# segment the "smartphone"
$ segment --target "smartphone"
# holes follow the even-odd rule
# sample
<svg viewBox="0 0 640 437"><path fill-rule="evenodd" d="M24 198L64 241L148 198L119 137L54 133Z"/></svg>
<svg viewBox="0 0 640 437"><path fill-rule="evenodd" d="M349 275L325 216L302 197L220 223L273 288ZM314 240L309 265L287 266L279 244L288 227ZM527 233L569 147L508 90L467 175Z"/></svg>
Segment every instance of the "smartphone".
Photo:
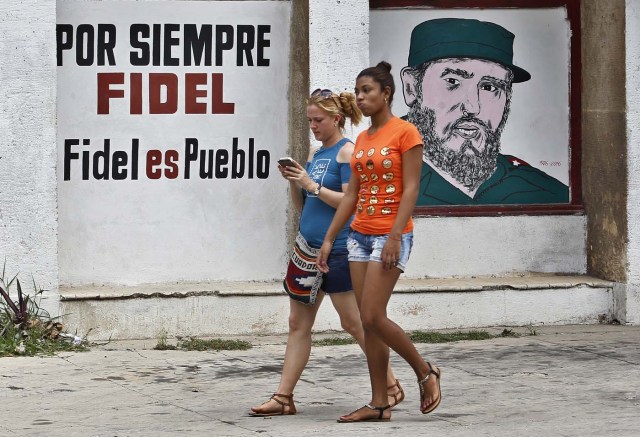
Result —
<svg viewBox="0 0 640 437"><path fill-rule="evenodd" d="M283 167L295 167L295 161L293 158L289 157L284 157L277 160L278 164Z"/></svg>

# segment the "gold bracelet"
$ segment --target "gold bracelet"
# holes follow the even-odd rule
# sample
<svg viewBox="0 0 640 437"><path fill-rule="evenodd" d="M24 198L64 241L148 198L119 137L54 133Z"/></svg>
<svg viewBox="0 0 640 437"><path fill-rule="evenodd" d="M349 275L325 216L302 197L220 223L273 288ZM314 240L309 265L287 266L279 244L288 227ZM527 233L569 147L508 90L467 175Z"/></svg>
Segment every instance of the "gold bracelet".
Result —
<svg viewBox="0 0 640 437"><path fill-rule="evenodd" d="M392 240L398 241L402 241L402 237L395 238L390 234L388 238Z"/></svg>

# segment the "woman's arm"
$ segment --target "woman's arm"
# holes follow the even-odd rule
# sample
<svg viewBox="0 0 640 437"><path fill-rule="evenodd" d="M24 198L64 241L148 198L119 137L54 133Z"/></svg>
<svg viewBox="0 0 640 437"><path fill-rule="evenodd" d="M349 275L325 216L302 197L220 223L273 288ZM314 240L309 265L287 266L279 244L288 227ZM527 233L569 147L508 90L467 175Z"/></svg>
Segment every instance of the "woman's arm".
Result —
<svg viewBox="0 0 640 437"><path fill-rule="evenodd" d="M337 209L333 219L328 229L326 234L318 256L316 262L320 271L325 273L329 271L327 263L327 260L332 248L335 239L354 212L358 197L358 193L360 188L360 179L356 174L352 173L345 193Z"/></svg>
<svg viewBox="0 0 640 437"><path fill-rule="evenodd" d="M317 197L325 203L335 209L337 209L343 198L346 190L347 190L348 184L342 184L342 191L338 192L334 191L322 186L319 193Z"/></svg>
<svg viewBox="0 0 640 437"><path fill-rule="evenodd" d="M390 233L390 236L397 238L401 236L413 212L419 191L420 181L420 177L422 166L422 149L421 145L418 145L406 151L402 156L402 167L403 189L402 195L399 203L398 212Z"/></svg>
<svg viewBox="0 0 640 437"><path fill-rule="evenodd" d="M422 149L421 145L416 145L402 154L402 168L403 190L399 204L398 211L388 238L383 249L381 256L383 264L383 268L388 269L394 266L400 256L401 240L403 231L412 215L419 192L421 168L422 168Z"/></svg>
<svg viewBox="0 0 640 437"><path fill-rule="evenodd" d="M298 213L301 213L303 205L303 195L301 189L295 181L290 180L290 185L289 189L292 202Z"/></svg>
<svg viewBox="0 0 640 437"><path fill-rule="evenodd" d="M278 166L282 176L290 182L290 194L292 202L299 214L302 210L303 204L303 195L301 190L311 191L315 188L315 184L308 175L304 167L295 161L295 167L286 167ZM310 149L308 160L310 162L318 147Z"/></svg>
<svg viewBox="0 0 640 437"><path fill-rule="evenodd" d="M349 183L342 184L341 191L335 191L320 185L312 180L302 166L293 170L291 167L285 177L292 183L291 188L291 194L294 205L300 213L302 206L302 193L294 189L294 183L308 192L313 192L320 187L320 190L317 197L322 201L333 208L337 209L343 197ZM348 142L342 147L337 156L336 162L340 163L349 163L354 149L354 143ZM309 162L312 160L314 152L318 149L314 149L310 151ZM297 195L297 199L293 197Z"/></svg>

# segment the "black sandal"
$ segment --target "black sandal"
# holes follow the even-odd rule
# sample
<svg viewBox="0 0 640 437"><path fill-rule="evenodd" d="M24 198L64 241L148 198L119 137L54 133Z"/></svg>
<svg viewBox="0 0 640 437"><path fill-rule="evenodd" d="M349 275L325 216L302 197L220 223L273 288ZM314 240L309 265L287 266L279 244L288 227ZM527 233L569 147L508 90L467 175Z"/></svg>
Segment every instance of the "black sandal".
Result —
<svg viewBox="0 0 640 437"><path fill-rule="evenodd" d="M428 361L427 363L429 370L425 378L418 380L419 387L420 391L420 409L423 414L427 414L435 410L439 406L442 397L440 385L441 369L436 372ZM438 397L424 410L422 410L423 399L425 392L424 385L429 379L432 374L435 375L437 383L438 389Z"/></svg>
<svg viewBox="0 0 640 437"><path fill-rule="evenodd" d="M385 419L383 416L384 411L391 408L391 406L387 405L383 407L374 406L370 404L366 404L366 405L357 410L350 413L346 416L349 416L365 408L378 411L378 417L371 417L363 418L352 420L347 420L340 418L336 421L339 423L347 423L368 421L369 422L386 422L390 421L390 417Z"/></svg>
<svg viewBox="0 0 640 437"><path fill-rule="evenodd" d="M257 417L266 417L284 415L295 415L297 411L296 410L295 405L293 401L293 393L289 395L274 393L269 400L273 400L281 405L279 410L273 410L265 412L261 412L253 410L249 413L250 416ZM284 398L289 402L284 402L276 398L279 397ZM285 407L289 407L288 411L285 411Z"/></svg>

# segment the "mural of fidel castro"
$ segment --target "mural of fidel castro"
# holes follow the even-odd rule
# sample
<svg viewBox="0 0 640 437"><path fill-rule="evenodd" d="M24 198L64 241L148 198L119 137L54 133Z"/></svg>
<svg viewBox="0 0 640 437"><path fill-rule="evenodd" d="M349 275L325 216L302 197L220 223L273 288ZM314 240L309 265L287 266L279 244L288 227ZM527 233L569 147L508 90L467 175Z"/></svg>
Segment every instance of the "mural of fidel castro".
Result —
<svg viewBox="0 0 640 437"><path fill-rule="evenodd" d="M417 206L443 205L532 204L569 203L569 191L567 186L544 172L513 156L500 154L500 138L508 118L513 84L528 81L531 77L530 73L512 63L514 34L493 23L467 19L444 18L425 21L413 29L407 66L400 72L405 101L409 108L406 119L416 125L424 140L424 151L420 193Z"/></svg>

